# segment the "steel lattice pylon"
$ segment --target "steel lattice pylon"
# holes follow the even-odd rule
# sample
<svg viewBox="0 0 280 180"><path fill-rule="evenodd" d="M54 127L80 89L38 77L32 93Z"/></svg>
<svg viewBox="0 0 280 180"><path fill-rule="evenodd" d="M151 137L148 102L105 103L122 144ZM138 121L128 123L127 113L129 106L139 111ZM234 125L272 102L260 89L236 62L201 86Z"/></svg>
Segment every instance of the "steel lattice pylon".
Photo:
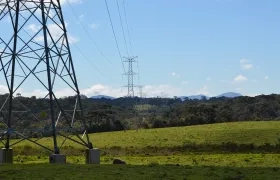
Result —
<svg viewBox="0 0 280 180"><path fill-rule="evenodd" d="M6 128L1 131L0 139L6 148L10 148L23 140L27 140L53 152L58 155L66 139L87 147L92 150L92 145L89 140L86 122L84 118L80 94L70 50L70 44L73 40L67 35L60 2L59 0L0 0L0 73L2 73L0 81L7 89L8 93L0 108L1 126ZM23 102L21 97L16 96L22 89L33 92L33 95L39 93L47 104L43 104L46 109L35 109L32 101L29 103ZM38 139L34 140L34 136L39 134L41 138L45 132L49 132L53 138L53 149L46 146ZM66 103L61 103L58 97L62 93L61 89L67 88L72 97L68 99ZM28 129L21 124L29 124ZM47 117L39 116L45 113ZM36 130L31 128L36 126Z"/></svg>
<svg viewBox="0 0 280 180"><path fill-rule="evenodd" d="M127 87L128 91L127 93L127 97L134 97L134 86L135 88L134 79L134 75L136 75L136 74L133 70L133 63L138 62L135 59L138 57L136 56L134 57L125 57L125 59L126 60L122 61L128 63L128 71L123 74L126 75L128 79L126 80L128 80L128 84L125 86L123 87Z"/></svg>

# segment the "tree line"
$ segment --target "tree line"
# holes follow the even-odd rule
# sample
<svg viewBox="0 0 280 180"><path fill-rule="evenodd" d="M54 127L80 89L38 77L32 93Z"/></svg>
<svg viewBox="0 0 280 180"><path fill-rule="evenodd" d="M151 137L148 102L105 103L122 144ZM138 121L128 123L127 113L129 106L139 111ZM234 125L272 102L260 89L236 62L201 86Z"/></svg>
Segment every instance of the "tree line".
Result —
<svg viewBox="0 0 280 180"><path fill-rule="evenodd" d="M207 124L240 121L280 120L280 95L274 94L269 95L262 95L254 97L249 97L245 96L234 98L227 98L223 97L198 100L185 99L183 100L177 97L171 98L148 98L142 99L137 97L133 98L127 98L107 99L103 98L99 99L83 98L82 103L84 114L90 133L97 132L119 131L124 130L144 128L158 128ZM21 123L17 126L21 128L33 127L42 127L42 124L50 124L50 114L48 100L34 97L23 97L19 96L14 98L22 103L26 108L17 103L13 105L15 110L19 111L28 110L25 116L21 115L15 118L21 119ZM64 97L57 100L66 109L74 108L69 105L75 103L76 97ZM8 107L8 103L0 110L1 121L4 122L7 117ZM0 103L3 104L7 99L8 94L0 95ZM42 123L37 123L33 121L35 115ZM0 124L0 128L5 128L4 124ZM66 126L65 123L60 126Z"/></svg>

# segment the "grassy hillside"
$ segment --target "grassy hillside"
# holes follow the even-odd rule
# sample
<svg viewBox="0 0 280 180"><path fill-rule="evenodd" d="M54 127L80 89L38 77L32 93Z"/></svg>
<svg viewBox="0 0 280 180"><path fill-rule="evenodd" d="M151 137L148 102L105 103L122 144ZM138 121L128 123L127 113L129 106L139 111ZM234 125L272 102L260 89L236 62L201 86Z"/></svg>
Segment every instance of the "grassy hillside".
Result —
<svg viewBox="0 0 280 180"><path fill-rule="evenodd" d="M269 149L269 146L279 145L280 133L280 122L272 121L267 122L245 122L229 123L206 125L182 127L160 129L156 129L133 131L127 131L91 134L90 138L95 147L99 148L104 152L113 154L117 151L118 153L131 154L152 153L152 152L164 154L165 152L174 151L184 151L188 150L205 151L210 151L225 148L233 148L236 146L244 146L245 149L254 146L261 146L261 149ZM16 154L31 151L31 153L41 152L41 148L27 141L25 141L17 145L14 149ZM80 154L84 148L70 141L66 141L64 149L64 153L69 153L73 155ZM52 142L52 138L45 138L39 141L39 142L51 147Z"/></svg>

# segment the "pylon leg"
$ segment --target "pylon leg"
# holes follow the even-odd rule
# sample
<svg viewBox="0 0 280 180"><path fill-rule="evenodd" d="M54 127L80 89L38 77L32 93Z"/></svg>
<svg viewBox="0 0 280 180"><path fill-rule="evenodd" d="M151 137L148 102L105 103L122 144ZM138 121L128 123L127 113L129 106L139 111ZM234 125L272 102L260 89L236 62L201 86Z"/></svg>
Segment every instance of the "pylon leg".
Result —
<svg viewBox="0 0 280 180"><path fill-rule="evenodd" d="M96 148L92 149L86 149L85 153L86 157L86 164L100 164L100 150Z"/></svg>
<svg viewBox="0 0 280 180"><path fill-rule="evenodd" d="M13 149L9 148L10 149L3 148L1 149L0 150L0 164L12 164L13 162Z"/></svg>
<svg viewBox="0 0 280 180"><path fill-rule="evenodd" d="M58 154L53 154L51 155L50 155L49 159L49 163L54 164L65 164L66 162L66 155Z"/></svg>

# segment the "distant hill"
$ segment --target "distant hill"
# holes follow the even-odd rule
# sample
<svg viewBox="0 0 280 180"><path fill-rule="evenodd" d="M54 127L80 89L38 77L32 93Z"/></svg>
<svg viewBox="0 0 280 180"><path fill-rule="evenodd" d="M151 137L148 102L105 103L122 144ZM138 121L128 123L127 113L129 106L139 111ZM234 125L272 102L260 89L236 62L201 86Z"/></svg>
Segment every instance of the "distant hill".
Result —
<svg viewBox="0 0 280 180"><path fill-rule="evenodd" d="M103 95L99 95L90 97L92 99L103 99L101 98L110 99L116 99L114 97Z"/></svg>
<svg viewBox="0 0 280 180"><path fill-rule="evenodd" d="M84 100L85 99L87 99L87 96L86 96L82 94L81 93L80 98Z"/></svg>
<svg viewBox="0 0 280 180"><path fill-rule="evenodd" d="M233 92L226 92L228 93L224 93L218 96L215 97L222 97L233 98L243 96L242 94Z"/></svg>
<svg viewBox="0 0 280 180"><path fill-rule="evenodd" d="M178 97L182 100L185 100L185 98L191 99L192 100L196 100L194 99L201 100L204 96L207 100L208 99L212 98L205 95L201 94L198 95L184 96L182 96ZM243 96L242 94L233 92L228 92L217 96L213 96L213 97L217 97L217 98L221 97L232 98Z"/></svg>
<svg viewBox="0 0 280 180"><path fill-rule="evenodd" d="M186 97L187 98L191 100L196 100L194 99L200 100L204 98L205 97L206 99L210 99L211 97L201 94L197 94L199 95L183 96L178 97L183 101L184 101ZM212 96L214 97L218 97L216 98L222 97L233 98L243 96L243 95L238 93L232 92L227 92L222 94L221 94L217 96ZM101 98L110 99L117 99L111 96L101 95L97 95L95 96L89 97L92 99L103 99Z"/></svg>
<svg viewBox="0 0 280 180"><path fill-rule="evenodd" d="M210 98L202 94L198 94L200 95L185 96L182 96L178 97L182 99L180 100L185 100L185 98L187 98L193 100L197 99L200 100L204 97L207 99L208 99Z"/></svg>

